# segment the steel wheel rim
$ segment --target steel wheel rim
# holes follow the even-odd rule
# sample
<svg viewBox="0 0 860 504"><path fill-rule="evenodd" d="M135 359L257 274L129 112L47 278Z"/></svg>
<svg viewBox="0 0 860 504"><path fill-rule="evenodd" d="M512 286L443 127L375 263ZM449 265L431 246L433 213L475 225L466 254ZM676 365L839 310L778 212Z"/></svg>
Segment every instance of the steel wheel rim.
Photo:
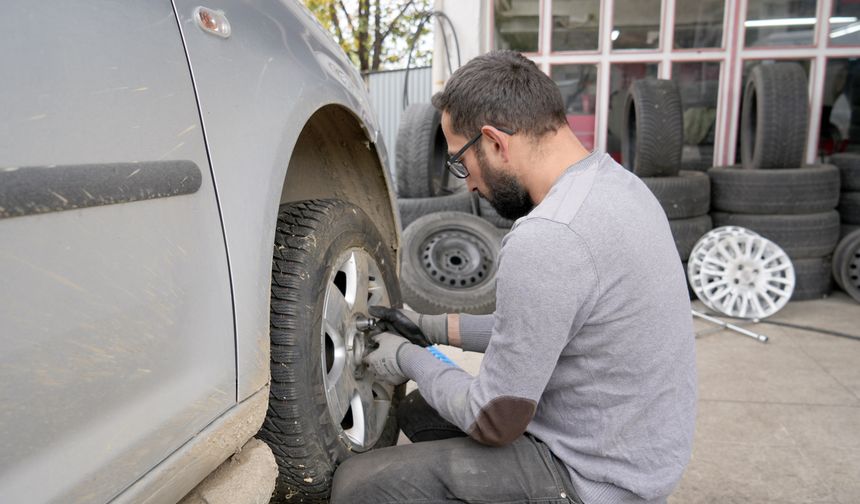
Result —
<svg viewBox="0 0 860 504"><path fill-rule="evenodd" d="M749 319L761 319L777 313L790 300L795 284L794 268L787 254L774 243L751 232L729 232L721 234L707 242L696 258L698 273L694 289L698 297L714 310L730 316Z"/></svg>
<svg viewBox="0 0 860 504"><path fill-rule="evenodd" d="M329 276L325 289L321 333L321 358L324 387L329 414L340 439L353 451L361 452L369 449L376 443L386 424L395 387L375 381L375 377L362 362L368 343L367 336L356 327L357 320L367 316L369 305L390 305L390 298L379 267L374 259L363 249L353 248L340 255L334 263L336 267Z"/></svg>
<svg viewBox="0 0 860 504"><path fill-rule="evenodd" d="M845 290L850 296L856 300L860 300L860 236L858 236L845 252L846 258L843 262L842 278Z"/></svg>
<svg viewBox="0 0 860 504"><path fill-rule="evenodd" d="M488 281L493 267L494 258L490 255L490 247L482 238L471 232L465 230L449 228L435 232L424 240L418 252L421 268L427 276L434 284L450 289L466 289L478 287Z"/></svg>

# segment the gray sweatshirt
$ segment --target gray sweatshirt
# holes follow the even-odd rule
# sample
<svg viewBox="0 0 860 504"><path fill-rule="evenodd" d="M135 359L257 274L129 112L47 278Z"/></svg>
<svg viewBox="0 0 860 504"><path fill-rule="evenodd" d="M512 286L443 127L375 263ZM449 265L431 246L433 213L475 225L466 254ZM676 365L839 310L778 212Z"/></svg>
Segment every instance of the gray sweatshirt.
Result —
<svg viewBox="0 0 860 504"><path fill-rule="evenodd" d="M540 204L525 217L519 219L503 241L497 277L495 314L483 316L461 315L463 349L486 352L477 377L435 359L430 353L411 345L402 348L398 358L403 371L416 382L423 396L439 413L482 444L505 445L527 431L544 442L567 465L576 491L585 503L663 503L678 482L690 457L696 405L696 385L694 341L689 299L682 268L664 211L645 184L605 154L596 152L567 169Z"/></svg>

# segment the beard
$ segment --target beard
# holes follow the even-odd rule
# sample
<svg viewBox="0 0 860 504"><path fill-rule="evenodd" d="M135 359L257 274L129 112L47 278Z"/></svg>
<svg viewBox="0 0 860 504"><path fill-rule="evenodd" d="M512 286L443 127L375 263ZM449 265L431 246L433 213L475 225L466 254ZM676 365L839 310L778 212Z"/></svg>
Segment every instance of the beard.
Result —
<svg viewBox="0 0 860 504"><path fill-rule="evenodd" d="M526 215L534 208L535 204L528 192L513 175L496 168L490 166L479 146L476 157L490 194L486 195L481 194L491 205L501 217L511 220L516 220Z"/></svg>

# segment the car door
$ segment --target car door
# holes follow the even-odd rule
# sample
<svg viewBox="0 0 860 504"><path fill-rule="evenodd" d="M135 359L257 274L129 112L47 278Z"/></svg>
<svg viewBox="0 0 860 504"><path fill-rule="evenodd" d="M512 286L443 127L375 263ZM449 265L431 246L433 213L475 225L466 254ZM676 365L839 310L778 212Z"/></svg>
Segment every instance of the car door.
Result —
<svg viewBox="0 0 860 504"><path fill-rule="evenodd" d="M3 502L106 502L134 482L236 403L236 360L228 263L217 201L191 76L174 12L170 0L68 2L15 0L4 3L0 23L0 194L0 497Z"/></svg>

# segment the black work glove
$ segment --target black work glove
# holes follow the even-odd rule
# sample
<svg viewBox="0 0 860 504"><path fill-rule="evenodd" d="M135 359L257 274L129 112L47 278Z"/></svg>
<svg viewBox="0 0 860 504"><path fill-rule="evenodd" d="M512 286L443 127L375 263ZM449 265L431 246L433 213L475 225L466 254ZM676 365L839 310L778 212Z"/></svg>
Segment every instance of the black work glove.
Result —
<svg viewBox="0 0 860 504"><path fill-rule="evenodd" d="M425 347L435 344L448 345L447 314L431 315L420 314L412 311L382 306L370 306L369 311L370 315L378 319L378 326L385 331L394 332L404 337L414 344Z"/></svg>

